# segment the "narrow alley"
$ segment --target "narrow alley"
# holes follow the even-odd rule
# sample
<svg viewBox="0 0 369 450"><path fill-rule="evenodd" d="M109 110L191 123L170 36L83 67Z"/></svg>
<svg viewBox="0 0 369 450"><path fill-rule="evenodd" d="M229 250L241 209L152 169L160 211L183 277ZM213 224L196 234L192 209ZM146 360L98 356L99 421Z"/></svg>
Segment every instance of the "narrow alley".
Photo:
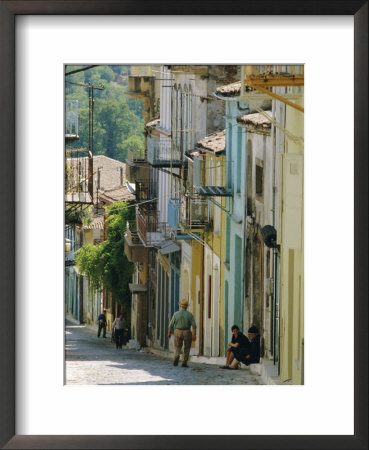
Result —
<svg viewBox="0 0 369 450"><path fill-rule="evenodd" d="M241 370L235 371L221 370L218 365L194 363L190 361L188 368L174 367L171 359L155 355L145 351L139 351L125 347L121 350L116 350L115 345L111 342L110 335L105 339L97 338L95 329L84 325L77 325L66 321L66 365L65 382L69 385L122 385L126 384L159 385L255 385L262 384L260 377L247 370Z"/></svg>

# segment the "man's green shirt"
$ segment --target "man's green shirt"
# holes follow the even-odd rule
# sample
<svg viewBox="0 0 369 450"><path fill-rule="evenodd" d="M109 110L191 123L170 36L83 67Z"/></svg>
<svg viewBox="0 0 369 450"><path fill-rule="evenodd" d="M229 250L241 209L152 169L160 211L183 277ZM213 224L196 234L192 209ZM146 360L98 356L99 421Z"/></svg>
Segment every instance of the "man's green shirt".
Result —
<svg viewBox="0 0 369 450"><path fill-rule="evenodd" d="M196 329L196 323L192 314L192 313L184 309L181 309L175 313L174 314L169 325L168 330L169 330L173 327L175 329L190 330L192 325L192 329Z"/></svg>

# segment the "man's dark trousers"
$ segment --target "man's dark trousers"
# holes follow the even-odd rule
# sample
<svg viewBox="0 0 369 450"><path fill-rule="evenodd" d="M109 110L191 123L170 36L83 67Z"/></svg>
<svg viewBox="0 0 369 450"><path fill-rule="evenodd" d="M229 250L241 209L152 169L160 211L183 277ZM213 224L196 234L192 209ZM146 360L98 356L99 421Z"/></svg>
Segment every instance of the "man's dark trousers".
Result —
<svg viewBox="0 0 369 450"><path fill-rule="evenodd" d="M98 331L98 335L96 336L100 337L101 331L102 329L103 331L103 336L105 339L106 335L106 322L99 324Z"/></svg>
<svg viewBox="0 0 369 450"><path fill-rule="evenodd" d="M116 349L117 348L121 348L123 344L123 336L124 330L122 329L115 329Z"/></svg>

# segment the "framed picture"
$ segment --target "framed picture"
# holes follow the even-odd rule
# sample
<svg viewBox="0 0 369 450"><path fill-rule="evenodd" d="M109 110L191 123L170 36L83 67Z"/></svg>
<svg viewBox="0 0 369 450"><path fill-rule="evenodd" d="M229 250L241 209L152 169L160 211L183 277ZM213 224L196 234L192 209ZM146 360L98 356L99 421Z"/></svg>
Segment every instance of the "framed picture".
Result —
<svg viewBox="0 0 369 450"><path fill-rule="evenodd" d="M3 257L1 263L1 371L0 444L5 448L265 448L367 448L367 322L367 238L368 148L367 118L368 3L363 1L317 2L262 1L248 4L190 3L182 4L112 1L0 1L0 48L1 146L3 158L0 178L6 202L1 227ZM60 171L63 157L57 148L62 148L63 64L170 63L244 63L244 41L249 45L249 58L258 63L255 42L259 44L261 61L269 57L271 49L278 61L306 64L307 82L306 98L316 98L306 104L306 148L322 157L307 159L308 223L315 233L307 233L309 266L319 266L320 273L308 272L306 324L309 366L304 386L279 386L266 389L213 390L210 386L172 388L140 386L111 387L91 386L63 386L63 360L64 343L53 335L63 335L63 284L60 280L63 267L58 258L50 260L50 253L64 244L63 213L57 206L64 175ZM332 71L313 69L313 59L330 60ZM165 55L156 42L163 42L163 30L173 37ZM310 22L310 36L300 41L304 15ZM242 37L243 18L253 19L248 32ZM329 40L333 41L332 52L318 56L318 47L328 48ZM25 116L38 116L37 126L30 129ZM326 185L315 188L312 173L319 180L327 180ZM130 34L113 34L124 23ZM337 144L340 140L348 147L347 155ZM290 54L279 44L283 35ZM115 402L123 401L122 418ZM347 177L347 186L342 190L341 177ZM344 256L340 264L335 260L342 250ZM29 93L36 90L40 95L40 101ZM313 394L316 384L321 384L319 394ZM351 60L350 38L355 45ZM350 76L354 61L353 90ZM283 23L281 32L276 32L278 22ZM289 405L289 414L285 413L283 402ZM23 71L33 64L38 70ZM38 146L52 150L39 152ZM109 54L109 39L114 50ZM316 53L306 60L306 54ZM319 134L313 137L313 127ZM331 25L339 19L339 26Z"/></svg>

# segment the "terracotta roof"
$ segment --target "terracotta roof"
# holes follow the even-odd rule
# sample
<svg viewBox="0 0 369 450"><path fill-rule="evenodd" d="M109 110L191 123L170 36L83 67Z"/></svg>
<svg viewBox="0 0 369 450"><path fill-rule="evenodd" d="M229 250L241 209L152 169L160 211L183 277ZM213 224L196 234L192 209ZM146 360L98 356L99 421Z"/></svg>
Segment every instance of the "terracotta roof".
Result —
<svg viewBox="0 0 369 450"><path fill-rule="evenodd" d="M233 83L219 87L216 89L216 93L221 95L224 96L236 96L240 94L241 86L241 80L237 82ZM253 89L247 86L245 87L247 92Z"/></svg>
<svg viewBox="0 0 369 450"><path fill-rule="evenodd" d="M102 200L109 203L112 203L116 201L124 201L128 202L136 200L135 199L135 195L132 194L127 187L128 186L119 186L119 187L108 190L103 192L99 192L98 196L100 200Z"/></svg>
<svg viewBox="0 0 369 450"><path fill-rule="evenodd" d="M269 130L271 127L271 121L270 121L263 115L259 113L255 113L251 114L247 114L238 118L237 117L237 122L241 123L239 124L249 125L252 127L260 129ZM265 111L266 114L270 117L271 117L271 111Z"/></svg>
<svg viewBox="0 0 369 450"><path fill-rule="evenodd" d="M225 130L218 132L206 137L201 140L197 142L197 147L198 149L202 149L209 150L215 153L219 153L224 151L225 149L226 144L225 139Z"/></svg>
<svg viewBox="0 0 369 450"><path fill-rule="evenodd" d="M99 216L97 217L93 217L92 221L90 224L86 225L83 226L83 229L98 229L103 230L104 228L104 216Z"/></svg>
<svg viewBox="0 0 369 450"><path fill-rule="evenodd" d="M93 158L93 176L94 192L96 192L99 177L100 187L99 191L107 191L120 188L126 180L126 163L110 158L104 155L95 155ZM80 158L67 158L67 162L69 166L73 167L76 175L80 169L80 175L81 179L88 177L88 157L82 157ZM122 178L121 175L121 169L122 171Z"/></svg>

